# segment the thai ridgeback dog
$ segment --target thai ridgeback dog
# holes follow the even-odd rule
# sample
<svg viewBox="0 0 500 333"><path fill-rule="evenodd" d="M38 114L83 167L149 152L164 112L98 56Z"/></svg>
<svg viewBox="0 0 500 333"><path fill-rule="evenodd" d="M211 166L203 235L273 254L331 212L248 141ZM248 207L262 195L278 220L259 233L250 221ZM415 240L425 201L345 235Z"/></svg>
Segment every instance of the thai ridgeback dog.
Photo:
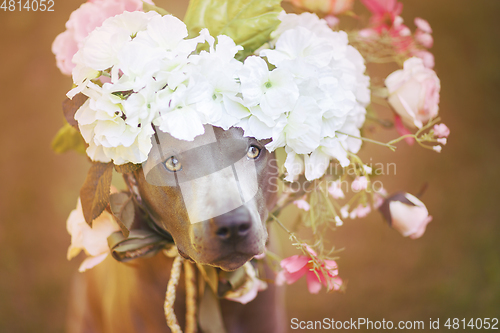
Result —
<svg viewBox="0 0 500 333"><path fill-rule="evenodd" d="M216 127L205 126L205 133L191 142L178 140L165 133L157 131L149 157L139 170L124 177L158 229L171 235L180 255L197 263L213 266L229 271L239 268L255 256L264 252L268 236L266 222L269 211L276 203L275 183L278 172L274 156L265 149L264 143L252 138L244 137L242 129L232 128L226 131ZM165 319L163 305L173 259L159 252L152 257L135 259L126 263L118 262L109 256L104 262L84 273L78 274L73 284L68 320L68 333L94 332L99 333L170 332ZM260 292L254 300L244 305L224 299L220 300L221 311L227 333L278 333L284 331L284 313L281 293L271 282L265 291ZM174 309L182 328L185 324L185 290L181 277Z"/></svg>

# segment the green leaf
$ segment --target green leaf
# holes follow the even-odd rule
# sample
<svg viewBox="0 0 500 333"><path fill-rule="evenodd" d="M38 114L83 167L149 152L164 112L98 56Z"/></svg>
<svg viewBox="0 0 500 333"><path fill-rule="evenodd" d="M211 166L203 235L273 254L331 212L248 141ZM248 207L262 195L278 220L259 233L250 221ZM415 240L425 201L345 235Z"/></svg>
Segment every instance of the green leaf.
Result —
<svg viewBox="0 0 500 333"><path fill-rule="evenodd" d="M128 237L131 228L134 221L135 215L135 210L134 203L132 199L132 194L128 193L120 192L122 193L115 193L111 194L110 199L110 205L111 211L120 227L124 237Z"/></svg>
<svg viewBox="0 0 500 333"><path fill-rule="evenodd" d="M92 227L92 221L100 215L108 205L110 200L110 191L113 167L113 163L104 163L94 162L88 172L87 177L80 191L80 197L84 216L87 223Z"/></svg>
<svg viewBox="0 0 500 333"><path fill-rule="evenodd" d="M166 15L170 14L169 12L162 8L148 3L143 1L143 10L144 12L155 11L161 15L163 16Z"/></svg>
<svg viewBox="0 0 500 333"><path fill-rule="evenodd" d="M85 154L86 150L86 144L83 138L78 130L74 127L67 123L58 131L51 144L52 149L57 153L64 153L68 151L73 149L79 153Z"/></svg>
<svg viewBox="0 0 500 333"><path fill-rule="evenodd" d="M269 40L270 33L276 29L280 22L277 17L279 13L283 10L280 5L281 0L191 0L188 7L184 21L188 28L190 37L196 37L203 28L207 28L212 36L226 35L232 38L236 44L243 46L244 50L239 53L237 57L242 60L260 47Z"/></svg>

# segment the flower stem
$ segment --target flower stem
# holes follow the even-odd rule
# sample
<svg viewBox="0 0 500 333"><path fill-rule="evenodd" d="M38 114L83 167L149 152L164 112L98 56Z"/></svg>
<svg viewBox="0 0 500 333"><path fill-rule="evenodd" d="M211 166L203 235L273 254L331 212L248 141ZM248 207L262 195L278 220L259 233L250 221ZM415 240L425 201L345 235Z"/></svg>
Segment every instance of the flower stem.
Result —
<svg viewBox="0 0 500 333"><path fill-rule="evenodd" d="M348 136L354 138L369 142L379 145L387 147L393 151L397 150L396 149L396 147L389 143L385 143L367 138L364 137L360 137L348 134L340 131L336 131L336 133L337 133Z"/></svg>

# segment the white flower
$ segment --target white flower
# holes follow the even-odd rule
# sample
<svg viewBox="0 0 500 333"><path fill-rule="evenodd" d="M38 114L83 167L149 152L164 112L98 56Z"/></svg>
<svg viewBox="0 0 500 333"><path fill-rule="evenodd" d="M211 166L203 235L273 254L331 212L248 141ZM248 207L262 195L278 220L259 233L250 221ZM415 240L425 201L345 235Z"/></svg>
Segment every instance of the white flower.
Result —
<svg viewBox="0 0 500 333"><path fill-rule="evenodd" d="M285 31L279 38L274 49L262 50L260 53L261 56L265 56L272 65L280 66L283 62L298 59L302 59L306 62L317 67L323 67L328 65L332 58L334 51L333 46L329 43L325 43L325 40L311 33L311 31L303 27L300 26L293 29Z"/></svg>
<svg viewBox="0 0 500 333"><path fill-rule="evenodd" d="M249 110L268 126L274 125L272 132L272 141L266 146L270 151L285 145L288 154L302 154L304 159L306 179L311 180L321 177L326 170L332 158L337 159L343 167L350 163L347 157L348 152L357 153L361 145L359 128L364 124L365 106L370 103L369 78L364 73L365 69L364 60L357 50L349 46L346 32L333 32L324 20L320 20L316 15L305 13L301 15L289 14L280 14L281 23L272 36L276 39L270 42L272 48L260 50L260 55L265 56L276 68L271 73L281 70L291 73L299 91L299 97L294 107L285 112L285 116L276 121L276 116L262 107L263 116ZM291 155L287 166L293 166L298 157ZM298 175L294 172L290 173L288 169L287 179L293 180ZM266 115L271 117L274 122L265 120Z"/></svg>
<svg viewBox="0 0 500 333"><path fill-rule="evenodd" d="M267 63L261 57L252 56L247 58L238 74L241 82L241 93L243 97L243 102L246 107L253 107L259 105L265 115L274 120L278 118L282 113L292 110L299 96L298 88L293 80L293 76L288 71L279 69L269 71Z"/></svg>
<svg viewBox="0 0 500 333"><path fill-rule="evenodd" d="M240 91L236 73L243 64L233 58L240 48L228 36L220 36L218 45L214 49L214 40L204 28L198 37L187 39L187 29L184 23L171 15L162 16L153 12L144 13L140 12L130 13L126 12L105 21L102 27L92 32L84 42L82 48L75 56L76 67L73 73L74 83L78 86L67 95L73 96L80 91L90 98L76 113L75 117L85 140L89 145L87 153L93 161L121 163L144 163L152 147L151 138L154 132L153 125L179 139L190 140L204 132L203 124L210 123L227 129L241 119L248 116L249 111L241 105ZM207 42L211 51L193 56L198 44ZM109 73L110 78L99 78L100 82L94 81L103 71Z"/></svg>
<svg viewBox="0 0 500 333"><path fill-rule="evenodd" d="M272 151L279 147L286 145L296 153L301 154L307 154L314 150L319 146L321 138L322 112L314 99L309 97L300 97L295 106L288 114L286 118L286 124L284 127L278 126L273 129L273 141L266 145L267 150Z"/></svg>
<svg viewBox="0 0 500 333"><path fill-rule="evenodd" d="M311 31L316 35L320 37L328 37L332 32L325 20L319 18L316 14L305 12L299 15L295 14L288 14L284 11L279 14L278 18L280 19L281 23L275 31L271 35L272 39L276 39L285 31L300 26L305 28Z"/></svg>
<svg viewBox="0 0 500 333"><path fill-rule="evenodd" d="M155 120L154 124L158 126L161 131L169 133L176 138L182 140L192 141L195 137L204 133L204 127L205 119L203 114L199 107L199 103L211 97L209 87L206 81L202 80L196 80L192 79L187 87L185 85L181 85L167 97L163 97L169 100L168 107L160 111L160 117Z"/></svg>
<svg viewBox="0 0 500 333"><path fill-rule="evenodd" d="M241 119L249 115L248 109L243 106L241 98L237 97L240 90L240 85L238 81L237 72L242 68L242 63L233 58L238 51L244 49L240 46L237 46L231 38L222 35L217 37L218 44L208 52L203 51L200 55L191 56L191 60L194 65L194 71L203 76L209 86L210 98L206 98L202 103L202 107L207 120L212 125L221 127L226 130L237 123Z"/></svg>
<svg viewBox="0 0 500 333"><path fill-rule="evenodd" d="M154 17L159 15L158 13L151 11L147 13L137 11L133 12L127 12L107 19L102 26L97 28L89 34L77 54L81 54L81 59L77 59L82 61L85 66L97 70L105 70L115 65L117 61L117 52L123 47L125 43L131 40L138 32L146 29L149 21Z"/></svg>
<svg viewBox="0 0 500 333"><path fill-rule="evenodd" d="M290 147L286 146L285 149L287 156L284 165L288 175L284 179L287 181L292 182L297 180L298 176L304 172L304 162L301 156L295 153Z"/></svg>

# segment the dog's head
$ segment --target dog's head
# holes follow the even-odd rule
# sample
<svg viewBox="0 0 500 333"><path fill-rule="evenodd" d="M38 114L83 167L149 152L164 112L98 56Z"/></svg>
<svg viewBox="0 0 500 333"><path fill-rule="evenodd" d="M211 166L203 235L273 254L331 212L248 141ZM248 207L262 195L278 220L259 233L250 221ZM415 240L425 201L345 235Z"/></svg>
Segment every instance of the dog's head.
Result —
<svg viewBox="0 0 500 333"><path fill-rule="evenodd" d="M235 270L254 256L263 253L268 236L265 223L270 208L274 205L276 197L276 182L278 171L273 154L268 152L264 146L265 142L243 136L243 132L240 128L223 129L206 125L204 134L196 137L194 141L185 141L176 139L166 133L159 131L155 134L153 148L141 170L135 173L136 183L143 203L155 224L172 235L180 254L198 263L211 265L226 270Z"/></svg>

